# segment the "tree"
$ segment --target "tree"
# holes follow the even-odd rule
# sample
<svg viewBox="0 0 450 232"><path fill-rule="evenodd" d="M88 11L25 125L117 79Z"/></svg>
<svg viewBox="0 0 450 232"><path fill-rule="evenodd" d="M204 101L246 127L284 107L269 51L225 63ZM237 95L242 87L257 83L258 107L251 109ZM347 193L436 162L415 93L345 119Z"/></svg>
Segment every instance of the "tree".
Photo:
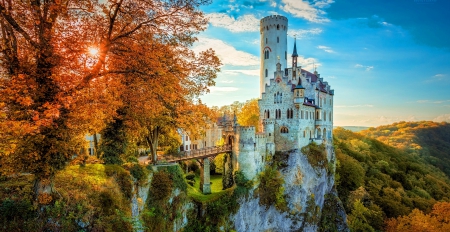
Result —
<svg viewBox="0 0 450 232"><path fill-rule="evenodd" d="M237 114L237 119L239 124L243 126L254 126L256 131L259 131L259 123L260 125L259 118L259 110L258 99L251 99L243 104L242 108L240 110Z"/></svg>
<svg viewBox="0 0 450 232"><path fill-rule="evenodd" d="M198 7L209 1L199 0L176 1L118 0L97 1L91 0L41 0L17 1L5 0L0 3L1 50L0 107L0 127L1 131L0 158L2 173L27 172L35 174L35 196L43 204L51 202L52 178L84 145L84 134L92 130L91 122L95 122L96 130L100 129L117 114L117 109L127 109L127 101L120 97L124 89L131 93L129 82L132 78L144 77L154 82L166 80L169 72L172 76L183 74L181 81L176 81L177 86L186 86L183 92L192 91L184 100L188 103L191 97L207 91L207 86L212 85L219 62L212 51L196 55L188 49L195 40L194 34L206 27L206 20ZM165 115L159 106L164 105L166 109L176 106L180 114L189 106L178 107L179 102L162 97L154 110L146 113L157 115ZM174 54L169 60L176 66L169 66L161 53L168 51ZM161 46L166 49L154 49L160 53L145 60L146 55L153 53L154 46ZM167 92L178 92L177 88L166 89ZM151 132L160 132L157 125ZM149 44L147 39L158 42ZM155 87L166 87L159 84ZM87 55L89 48L92 53Z"/></svg>

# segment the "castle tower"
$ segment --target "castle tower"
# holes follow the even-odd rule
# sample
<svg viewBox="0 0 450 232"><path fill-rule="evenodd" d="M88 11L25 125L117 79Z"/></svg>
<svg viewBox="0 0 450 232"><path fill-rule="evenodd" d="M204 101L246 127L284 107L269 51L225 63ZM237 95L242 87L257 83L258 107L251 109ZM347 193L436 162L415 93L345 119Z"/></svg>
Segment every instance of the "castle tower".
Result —
<svg viewBox="0 0 450 232"><path fill-rule="evenodd" d="M287 68L287 40L288 20L286 17L278 15L273 15L262 18L260 22L260 28L261 42L260 47L261 53L260 82L260 92L261 96L265 89L265 84L270 85L270 79L272 78L275 71L276 65L278 62L278 57L282 69Z"/></svg>

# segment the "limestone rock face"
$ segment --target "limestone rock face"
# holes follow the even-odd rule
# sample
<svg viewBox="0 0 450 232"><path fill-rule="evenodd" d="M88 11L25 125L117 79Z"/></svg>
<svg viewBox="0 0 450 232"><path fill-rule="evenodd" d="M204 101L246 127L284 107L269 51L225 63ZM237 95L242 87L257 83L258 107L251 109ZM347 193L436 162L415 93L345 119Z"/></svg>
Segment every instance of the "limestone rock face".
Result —
<svg viewBox="0 0 450 232"><path fill-rule="evenodd" d="M267 207L259 204L259 199L257 194L250 194L250 197L239 200L240 204L240 208L236 214L229 217L234 224L236 231L318 231L320 227L321 217L325 217L329 214L335 214L339 215L338 220L341 220L339 230L342 231L349 231L345 222L346 217L342 207L336 207L341 212L330 212L322 210L324 207L325 198L330 194L336 196L334 188L334 163L335 157L331 146L328 146L328 161L332 164L327 167L313 167L308 161L308 157L297 150L290 151L287 162L287 167L281 169L280 171L284 180L284 192L288 208L285 213L278 210L273 206ZM339 205L341 201L334 203Z"/></svg>

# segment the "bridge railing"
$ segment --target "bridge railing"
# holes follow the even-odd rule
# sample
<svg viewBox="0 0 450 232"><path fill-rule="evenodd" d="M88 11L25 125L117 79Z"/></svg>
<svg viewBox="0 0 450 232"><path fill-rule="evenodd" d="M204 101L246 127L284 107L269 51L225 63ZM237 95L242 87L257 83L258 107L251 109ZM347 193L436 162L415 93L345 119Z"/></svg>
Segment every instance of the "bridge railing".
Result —
<svg viewBox="0 0 450 232"><path fill-rule="evenodd" d="M194 159L198 157L206 157L216 155L220 153L229 152L231 151L231 145L222 145L224 146L219 146L209 147L198 149L180 152L178 155L173 155L167 156L165 157L167 161L174 161L185 160Z"/></svg>

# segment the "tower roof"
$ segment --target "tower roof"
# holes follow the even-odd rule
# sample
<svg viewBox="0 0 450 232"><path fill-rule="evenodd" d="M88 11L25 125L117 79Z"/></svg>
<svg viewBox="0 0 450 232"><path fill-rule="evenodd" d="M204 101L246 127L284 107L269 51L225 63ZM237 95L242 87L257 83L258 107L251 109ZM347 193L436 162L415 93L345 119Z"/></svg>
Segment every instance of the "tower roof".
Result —
<svg viewBox="0 0 450 232"><path fill-rule="evenodd" d="M299 80L297 86L296 85L295 89L306 89L302 86L301 79L299 76Z"/></svg>
<svg viewBox="0 0 450 232"><path fill-rule="evenodd" d="M294 41L294 47L292 55L292 57L298 57L296 45L296 38Z"/></svg>

